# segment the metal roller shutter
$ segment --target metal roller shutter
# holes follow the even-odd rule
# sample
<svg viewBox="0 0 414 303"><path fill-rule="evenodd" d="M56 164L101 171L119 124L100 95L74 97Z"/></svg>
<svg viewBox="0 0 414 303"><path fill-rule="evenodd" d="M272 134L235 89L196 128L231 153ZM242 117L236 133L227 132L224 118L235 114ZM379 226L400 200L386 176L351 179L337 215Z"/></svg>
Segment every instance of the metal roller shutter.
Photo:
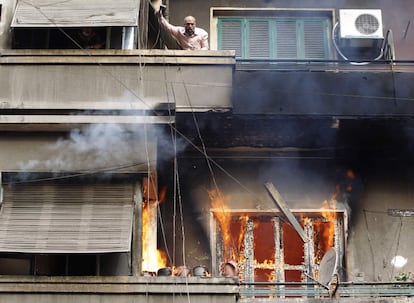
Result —
<svg viewBox="0 0 414 303"><path fill-rule="evenodd" d="M85 27L92 26L96 27L103 26L138 26L138 16L140 0L119 0L115 1L111 0L91 0L87 1L83 0L68 0L64 1L58 0L18 0L11 26L14 27Z"/></svg>
<svg viewBox="0 0 414 303"><path fill-rule="evenodd" d="M48 185L28 184L22 185L4 186L4 199L0 215L0 252L40 253L95 253L126 252L130 251L133 216L133 185L129 184L112 185L104 184L71 185L58 184Z"/></svg>

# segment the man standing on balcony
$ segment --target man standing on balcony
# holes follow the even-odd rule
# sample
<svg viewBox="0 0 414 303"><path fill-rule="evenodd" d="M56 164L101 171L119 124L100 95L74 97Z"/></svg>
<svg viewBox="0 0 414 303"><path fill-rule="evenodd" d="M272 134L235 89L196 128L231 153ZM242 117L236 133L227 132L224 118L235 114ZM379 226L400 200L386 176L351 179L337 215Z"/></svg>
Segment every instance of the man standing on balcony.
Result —
<svg viewBox="0 0 414 303"><path fill-rule="evenodd" d="M175 26L170 24L163 16L161 10L155 12L162 27L167 31L174 37L175 37L182 49L187 50L209 50L208 37L208 33L203 29L196 27L196 19L192 16L188 16L184 18L184 26Z"/></svg>

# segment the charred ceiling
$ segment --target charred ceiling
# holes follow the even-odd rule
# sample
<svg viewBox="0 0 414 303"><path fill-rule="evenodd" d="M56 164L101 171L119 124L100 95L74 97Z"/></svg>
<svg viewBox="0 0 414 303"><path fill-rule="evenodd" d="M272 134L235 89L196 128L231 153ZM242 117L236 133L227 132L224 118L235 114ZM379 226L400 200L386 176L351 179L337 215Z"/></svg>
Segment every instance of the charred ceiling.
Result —
<svg viewBox="0 0 414 303"><path fill-rule="evenodd" d="M362 117L374 119L381 119L413 117L414 111L412 104L414 93L413 89L405 84L413 81L413 72L394 71L389 65L382 65L366 67L355 67L352 72L336 65L325 65L322 69L316 69L312 66L303 65L303 69L299 70L297 65L295 70L236 70L234 75L233 96L233 112L239 114L272 114L280 116L307 116L316 118L330 116L349 118Z"/></svg>
<svg viewBox="0 0 414 303"><path fill-rule="evenodd" d="M243 115L206 113L204 114L178 114L177 119L177 127L183 135L195 145L200 147L202 143L214 153L219 150L244 147L254 148L254 153L265 155L295 155L299 157L322 155L346 160L369 159L381 158L390 160L402 158L406 161L411 161L411 153L414 149L414 120L408 118L404 119L339 119L331 117L322 118L284 117L261 115ZM194 146L188 145L186 154L198 154ZM232 150L235 156L241 149Z"/></svg>
<svg viewBox="0 0 414 303"><path fill-rule="evenodd" d="M329 118L325 119L299 118L281 117L262 115L241 115L225 114L207 113L205 114L197 114L196 120L205 144L211 147L233 147L240 146L263 147L279 147L294 146L298 147L319 146L331 146L335 142L331 139L337 130L331 128L333 121ZM197 132L197 128L190 114L180 114L177 118L177 128L184 131L197 145L200 141Z"/></svg>

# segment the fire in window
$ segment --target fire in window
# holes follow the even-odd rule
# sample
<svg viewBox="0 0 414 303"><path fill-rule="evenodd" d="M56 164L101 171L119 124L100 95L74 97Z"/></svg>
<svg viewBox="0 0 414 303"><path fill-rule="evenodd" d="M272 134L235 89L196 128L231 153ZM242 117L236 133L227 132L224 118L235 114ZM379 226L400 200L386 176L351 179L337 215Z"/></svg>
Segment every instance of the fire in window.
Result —
<svg viewBox="0 0 414 303"><path fill-rule="evenodd" d="M337 267L342 275L346 225L347 216L345 210L336 209L331 205L326 204L322 209L298 209L291 211L304 231L306 236L309 240L305 242L303 240L282 213L275 211L241 210L227 208L224 204L220 206L213 203L211 211L211 239L213 271L217 274L222 263L232 259L238 262L240 269L240 279L244 282L307 282L318 279L319 266L323 257L330 248L335 248L339 255Z"/></svg>

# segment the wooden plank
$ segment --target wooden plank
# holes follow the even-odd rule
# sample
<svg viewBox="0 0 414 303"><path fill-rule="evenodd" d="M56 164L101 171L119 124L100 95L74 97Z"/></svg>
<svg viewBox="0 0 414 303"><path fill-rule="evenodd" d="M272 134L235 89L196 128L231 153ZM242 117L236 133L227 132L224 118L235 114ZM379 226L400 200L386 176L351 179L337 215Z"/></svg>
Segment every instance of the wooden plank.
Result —
<svg viewBox="0 0 414 303"><path fill-rule="evenodd" d="M276 204L287 218L292 226L297 232L301 238L304 243L308 242L309 240L307 237L305 232L301 226L288 207L287 204L283 198L278 191L271 182L264 183L266 188Z"/></svg>

